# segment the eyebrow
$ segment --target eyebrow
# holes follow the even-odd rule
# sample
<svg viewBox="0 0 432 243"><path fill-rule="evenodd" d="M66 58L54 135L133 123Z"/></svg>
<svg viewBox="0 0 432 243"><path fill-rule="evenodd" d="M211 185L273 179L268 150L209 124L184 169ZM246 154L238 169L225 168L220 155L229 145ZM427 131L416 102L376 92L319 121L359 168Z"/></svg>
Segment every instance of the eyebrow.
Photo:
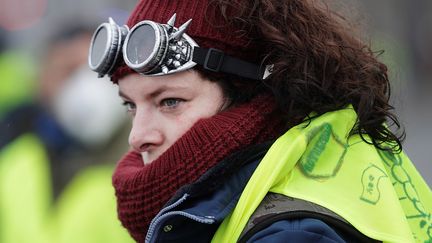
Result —
<svg viewBox="0 0 432 243"><path fill-rule="evenodd" d="M131 100L129 97L120 90L119 90L118 94L119 96L128 100Z"/></svg>
<svg viewBox="0 0 432 243"><path fill-rule="evenodd" d="M163 85L155 90L149 94L145 95L151 98L154 98L167 91L174 90L183 90L187 89L187 87L179 86L175 86ZM118 93L119 95L119 96L129 100L133 100L130 98L124 93L123 93L120 89Z"/></svg>

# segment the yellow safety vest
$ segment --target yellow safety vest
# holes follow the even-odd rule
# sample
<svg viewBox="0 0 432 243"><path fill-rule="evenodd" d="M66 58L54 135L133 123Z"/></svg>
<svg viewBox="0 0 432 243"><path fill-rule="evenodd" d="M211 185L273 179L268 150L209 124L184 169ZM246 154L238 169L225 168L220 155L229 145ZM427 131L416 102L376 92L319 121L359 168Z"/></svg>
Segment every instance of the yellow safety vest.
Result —
<svg viewBox="0 0 432 243"><path fill-rule="evenodd" d="M114 165L108 166L99 165L87 168L79 172L62 192L54 206L52 200L49 161L44 148L36 136L26 134L16 139L0 151L0 243L67 243L71 242L90 243L115 243L119 242L124 243L134 242L117 218L114 190L111 183L111 176Z"/></svg>
<svg viewBox="0 0 432 243"><path fill-rule="evenodd" d="M130 243L135 242L117 218L115 193L111 181L112 170L114 169L112 165L95 165L83 170L69 183L67 187L62 193L53 211L53 217L51 223L51 235L54 243Z"/></svg>
<svg viewBox="0 0 432 243"><path fill-rule="evenodd" d="M273 192L313 202L329 209L341 216L366 236L385 242L405 243L410 242L432 242L432 193L407 156L403 153L395 154L379 150L362 140L359 135L348 136L357 119L356 113L351 106L345 109L328 113L316 118L308 125L304 123L289 130L274 143L259 165L246 186L233 212L226 218L218 229L212 242L236 242L250 217L268 192Z"/></svg>
<svg viewBox="0 0 432 243"><path fill-rule="evenodd" d="M50 185L49 162L43 146L35 136L29 135L23 135L9 144L0 151L0 243L33 242L48 242L47 235L48 218L52 195Z"/></svg>
<svg viewBox="0 0 432 243"><path fill-rule="evenodd" d="M26 54L16 51L8 51L0 54L0 117L7 113L20 104L27 103L32 101L37 87L35 66L30 57Z"/></svg>

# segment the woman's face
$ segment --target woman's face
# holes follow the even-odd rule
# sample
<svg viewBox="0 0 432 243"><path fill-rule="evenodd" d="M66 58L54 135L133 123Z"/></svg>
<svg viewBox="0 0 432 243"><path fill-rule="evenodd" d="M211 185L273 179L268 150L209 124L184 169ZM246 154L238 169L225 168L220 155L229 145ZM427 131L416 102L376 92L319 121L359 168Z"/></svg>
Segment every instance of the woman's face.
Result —
<svg viewBox="0 0 432 243"><path fill-rule="evenodd" d="M200 119L209 117L219 112L223 108L225 101L221 87L216 83L202 78L196 71L189 70L170 75L160 76L144 76L137 74L131 74L119 81L119 94L128 110L132 118L132 128L129 137L129 143L136 151L141 153L145 164L149 164L156 159L173 144Z"/></svg>

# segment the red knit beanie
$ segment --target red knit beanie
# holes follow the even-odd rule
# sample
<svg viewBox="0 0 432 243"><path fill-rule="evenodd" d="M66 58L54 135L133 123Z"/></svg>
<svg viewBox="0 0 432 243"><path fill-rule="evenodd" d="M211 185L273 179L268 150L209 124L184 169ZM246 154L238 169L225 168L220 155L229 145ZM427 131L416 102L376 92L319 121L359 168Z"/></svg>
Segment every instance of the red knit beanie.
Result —
<svg viewBox="0 0 432 243"><path fill-rule="evenodd" d="M241 35L238 29L228 25L220 14L215 11L214 6L209 6L210 0L140 0L128 19L127 25L131 28L140 21L147 20L151 20L160 23L166 23L175 12L177 14L176 23L176 28L192 18L192 22L187 29L186 33L194 39L200 47L209 48L215 48L223 51L228 55L242 59L254 63L259 63L255 44L248 38L244 35ZM113 74L112 81L116 82L127 74L135 72L127 66L123 61Z"/></svg>

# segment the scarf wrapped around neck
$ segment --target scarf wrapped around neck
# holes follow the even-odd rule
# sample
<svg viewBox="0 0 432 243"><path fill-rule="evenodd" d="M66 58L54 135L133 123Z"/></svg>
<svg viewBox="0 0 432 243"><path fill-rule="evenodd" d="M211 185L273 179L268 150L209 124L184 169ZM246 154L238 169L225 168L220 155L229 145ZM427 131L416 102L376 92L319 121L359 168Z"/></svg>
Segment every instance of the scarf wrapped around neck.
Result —
<svg viewBox="0 0 432 243"><path fill-rule="evenodd" d="M134 151L127 153L119 162L113 176L113 182L117 199L118 218L136 241L143 242L150 222L180 187L192 183L212 167L232 153L250 145L261 143L268 140L277 138L281 131L281 119L274 116L275 106L274 100L268 96L257 96L249 102L232 108L208 118L200 120L155 161L148 165L144 165L140 154Z"/></svg>

